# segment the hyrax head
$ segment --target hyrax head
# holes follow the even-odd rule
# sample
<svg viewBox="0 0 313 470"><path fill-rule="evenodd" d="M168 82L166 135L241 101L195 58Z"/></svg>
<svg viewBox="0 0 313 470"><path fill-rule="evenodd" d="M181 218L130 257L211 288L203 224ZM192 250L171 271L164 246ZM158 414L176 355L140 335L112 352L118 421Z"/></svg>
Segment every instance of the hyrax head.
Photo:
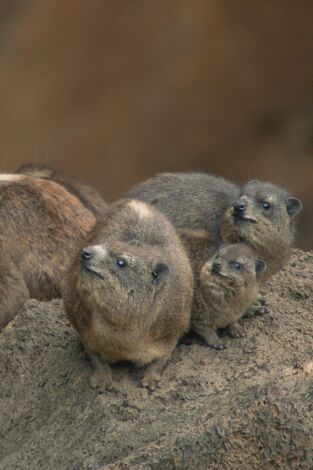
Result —
<svg viewBox="0 0 313 470"><path fill-rule="evenodd" d="M284 246L290 246L293 240L294 233L294 226L293 222L295 217L300 211L302 206L300 200L290 196L288 192L270 183L264 183L254 180L243 187L239 198L229 210L225 214L221 229L222 241L231 243L245 241L257 250L259 255L264 251L274 251Z"/></svg>
<svg viewBox="0 0 313 470"><path fill-rule="evenodd" d="M255 254L251 248L244 244L237 243L237 244L222 245L217 252L203 265L200 276L201 288L205 290L206 286L209 290L213 284L218 286L233 289L238 293L243 290L252 286L256 286L260 276L266 268L265 262L257 258Z"/></svg>
<svg viewBox="0 0 313 470"><path fill-rule="evenodd" d="M81 252L79 291L96 306L117 314L129 314L149 310L157 294L167 283L171 274L169 265L161 259L159 255L141 245L136 241L124 242L107 240L105 243L87 246Z"/></svg>

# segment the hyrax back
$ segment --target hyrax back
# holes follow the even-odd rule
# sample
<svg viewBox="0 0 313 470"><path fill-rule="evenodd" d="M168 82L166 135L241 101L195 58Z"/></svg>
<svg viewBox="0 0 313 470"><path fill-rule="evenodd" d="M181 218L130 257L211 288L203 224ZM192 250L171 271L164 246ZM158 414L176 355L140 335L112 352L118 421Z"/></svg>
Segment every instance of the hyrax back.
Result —
<svg viewBox="0 0 313 470"><path fill-rule="evenodd" d="M79 243L95 223L95 218L78 199L54 182L26 176L13 174L1 174L0 179L0 276L1 280L0 291L0 330L14 317L25 301L31 297L41 300L46 300L60 296L60 284L71 258L75 252Z"/></svg>
<svg viewBox="0 0 313 470"><path fill-rule="evenodd" d="M203 173L189 172L191 173L167 173L159 174L152 178L140 183L129 190L125 196L144 201L151 204L166 215L176 228L199 229L203 229L209 232L215 231L224 212L231 206L232 206L240 194L239 188L226 180Z"/></svg>
<svg viewBox="0 0 313 470"><path fill-rule="evenodd" d="M233 243L244 242L253 248L261 259L267 263L267 269L262 277L263 281L280 269L287 260L294 237L294 221L301 208L301 202L293 197L285 190L271 184L257 181L252 181L241 189L231 183L219 178L201 173L164 173L150 179L134 187L127 194L137 199L149 202L163 212L178 229L206 230L212 238L212 243ZM189 243L193 243L192 236Z"/></svg>
<svg viewBox="0 0 313 470"><path fill-rule="evenodd" d="M103 389L109 386L111 379L109 364L126 360L140 366L151 364L146 371L143 384L152 389L159 380L163 367L175 347L178 339L188 330L193 292L193 276L187 256L173 227L164 216L155 209L142 202L125 199L117 202L110 207L102 222L98 223L83 243L81 252L77 254L74 262L69 270L63 290L64 305L69 318L81 337L85 347L95 366L95 371L91 378L91 385Z"/></svg>
<svg viewBox="0 0 313 470"><path fill-rule="evenodd" d="M216 331L220 328L229 327L230 336L237 337L242 336L242 329L237 322L256 299L260 275L265 271L265 263L257 259L253 250L246 245L239 244L222 245L202 267L196 287L191 320L191 329L203 337L209 346L219 349L225 348L227 344L217 337Z"/></svg>
<svg viewBox="0 0 313 470"><path fill-rule="evenodd" d="M79 199L86 208L94 214L97 218L101 218L106 211L108 206L99 193L93 188L85 184L70 177L61 171L53 168L47 165L40 165L31 163L21 166L16 173L54 181L62 186L70 193Z"/></svg>

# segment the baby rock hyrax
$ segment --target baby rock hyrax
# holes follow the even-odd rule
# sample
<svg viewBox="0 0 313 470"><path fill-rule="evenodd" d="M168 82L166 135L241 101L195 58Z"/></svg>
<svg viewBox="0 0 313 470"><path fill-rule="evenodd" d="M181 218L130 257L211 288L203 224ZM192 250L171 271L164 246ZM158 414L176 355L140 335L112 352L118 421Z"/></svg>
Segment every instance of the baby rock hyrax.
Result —
<svg viewBox="0 0 313 470"><path fill-rule="evenodd" d="M0 174L0 323L0 330L6 326L14 317L18 311L29 298L35 298L39 300L47 300L60 296L61 281L72 257L83 238L94 225L96 221L94 216L78 199L57 183L33 177L16 174Z"/></svg>
<svg viewBox="0 0 313 470"><path fill-rule="evenodd" d="M301 209L301 202L290 195L287 191L272 184L253 181L241 188L223 179L202 173L164 173L139 184L128 191L127 196L148 202L164 213L177 229L205 230L217 241L225 243L245 242L255 250L259 258L266 262L267 269L261 276L262 282L282 268L288 258L295 233L295 217Z"/></svg>
<svg viewBox="0 0 313 470"><path fill-rule="evenodd" d="M191 329L203 337L208 345L217 349L224 349L228 344L218 337L216 331L220 328L228 327L230 337L241 337L243 333L242 327L237 322L254 301L258 292L258 283L261 275L265 269L265 263L261 260L257 259L253 251L246 245L240 243L221 246L218 250L203 266L200 272L199 280L196 286L191 321Z"/></svg>
<svg viewBox="0 0 313 470"><path fill-rule="evenodd" d="M125 199L112 204L102 221L89 234L68 273L63 291L65 309L71 322L80 335L86 351L92 362L94 369L90 379L91 386L103 390L109 387L112 381L112 376L109 364L127 360L139 366L148 365L142 380L142 385L152 390L159 384L161 374L179 338L188 330L193 293L193 277L188 258L172 225L164 216L155 209L142 202Z"/></svg>
<svg viewBox="0 0 313 470"><path fill-rule="evenodd" d="M47 165L30 163L22 166L15 172L17 173L53 181L54 181L62 186L70 193L79 199L86 208L90 211L99 219L106 210L107 210L108 206L99 193L93 188L69 176L63 172L55 169Z"/></svg>

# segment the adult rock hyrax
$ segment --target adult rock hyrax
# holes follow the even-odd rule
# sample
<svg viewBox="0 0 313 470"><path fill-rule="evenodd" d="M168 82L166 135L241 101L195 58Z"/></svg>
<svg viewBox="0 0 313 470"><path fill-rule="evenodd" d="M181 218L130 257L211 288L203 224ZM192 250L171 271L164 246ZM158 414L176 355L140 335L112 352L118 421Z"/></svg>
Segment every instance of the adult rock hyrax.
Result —
<svg viewBox="0 0 313 470"><path fill-rule="evenodd" d="M0 326L0 330L14 317L25 301L32 297L41 300L48 300L60 296L60 284L69 263L76 250L79 243L96 222L95 216L74 196L68 192L65 188L54 182L33 177L16 174L0 174Z"/></svg>
<svg viewBox="0 0 313 470"><path fill-rule="evenodd" d="M196 287L191 319L191 329L203 337L208 345L217 349L224 349L228 344L217 336L217 330L228 326L230 336L239 337L243 335L243 330L238 321L254 301L257 295L260 276L265 270L265 263L261 260L257 259L252 249L246 245L238 243L221 246L217 251L202 267Z"/></svg>
<svg viewBox="0 0 313 470"><path fill-rule="evenodd" d="M107 209L108 205L97 191L93 188L69 176L63 172L55 169L47 165L41 164L28 163L20 167L16 172L17 173L49 180L54 181L62 186L70 193L79 199L86 208L94 214L97 218L101 218Z"/></svg>
<svg viewBox="0 0 313 470"><path fill-rule="evenodd" d="M264 281L283 267L289 255L295 232L295 217L301 209L301 202L286 191L273 184L253 181L241 188L223 179L202 173L164 173L139 184L128 191L127 196L152 204L166 215L176 228L183 229L204 230L214 237L215 242L232 243L243 242L254 248L258 256L266 262L267 268L260 278Z"/></svg>
<svg viewBox="0 0 313 470"><path fill-rule="evenodd" d="M159 211L142 202L125 199L111 205L102 222L97 224L87 237L69 270L63 290L63 297L66 312L71 322L80 335L86 351L91 359L94 369L90 379L91 386L103 390L111 386L112 376L109 364L127 360L139 366L147 366L142 381L142 385L152 390L159 384L162 372L178 340L188 329L189 325L193 291L193 276L188 258L172 225Z"/></svg>

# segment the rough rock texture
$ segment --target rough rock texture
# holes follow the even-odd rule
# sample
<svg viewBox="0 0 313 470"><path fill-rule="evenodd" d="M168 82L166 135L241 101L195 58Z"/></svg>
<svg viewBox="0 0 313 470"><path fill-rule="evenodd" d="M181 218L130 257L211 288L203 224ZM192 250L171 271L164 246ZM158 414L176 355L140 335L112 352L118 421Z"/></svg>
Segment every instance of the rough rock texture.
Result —
<svg viewBox="0 0 313 470"><path fill-rule="evenodd" d="M114 366L115 390L102 395L89 388L87 377L90 365L84 357L80 343L64 315L60 301L45 303L30 301L11 324L0 335L1 396L0 407L0 470L32 469L183 469L304 468L311 469L313 460L313 326L312 317L313 295L313 253L295 251L287 268L266 285L266 296L271 311L268 315L243 320L247 336L240 340L233 340L229 350L220 352L207 348L194 338L191 344L180 344L164 376L164 387L153 394L139 387L140 372L129 365Z"/></svg>

